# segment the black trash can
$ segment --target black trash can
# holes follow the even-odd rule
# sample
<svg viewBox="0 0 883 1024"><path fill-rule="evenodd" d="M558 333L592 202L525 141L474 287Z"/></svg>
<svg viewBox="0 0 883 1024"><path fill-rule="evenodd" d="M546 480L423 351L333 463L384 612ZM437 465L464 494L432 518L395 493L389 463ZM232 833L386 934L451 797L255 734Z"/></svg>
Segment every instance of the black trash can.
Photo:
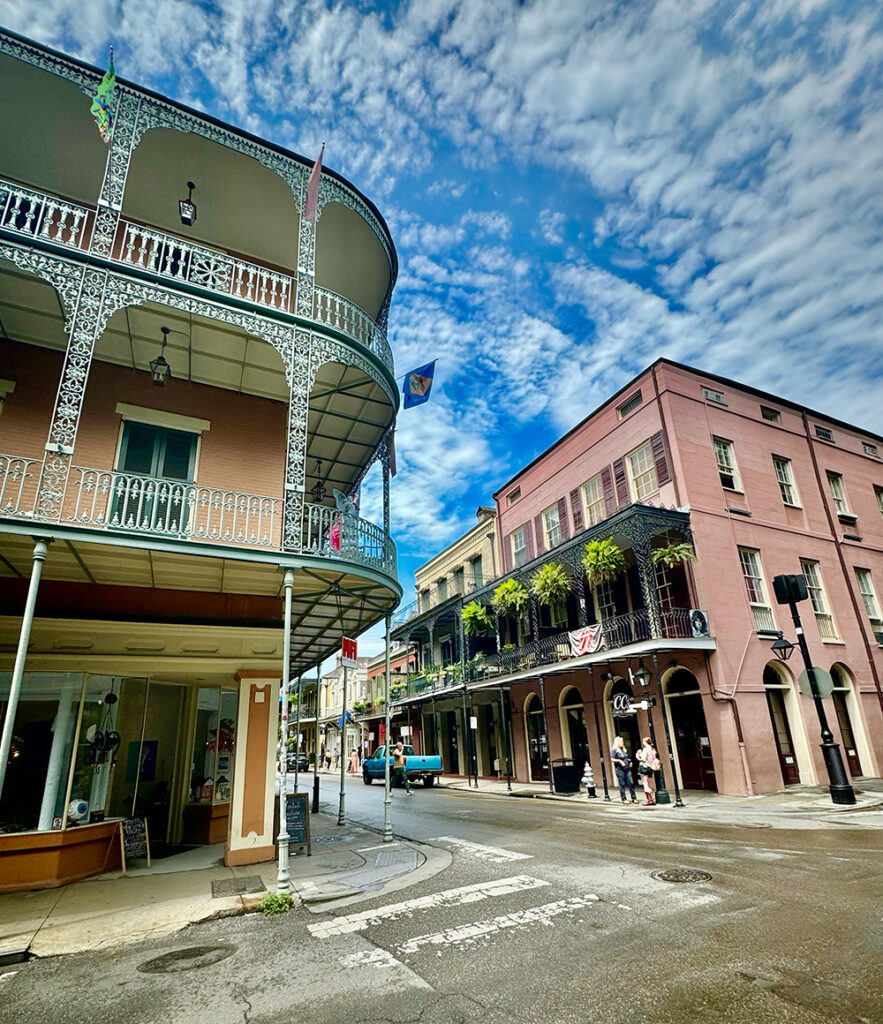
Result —
<svg viewBox="0 0 883 1024"><path fill-rule="evenodd" d="M573 759L567 758L552 759L551 766L554 792L562 794L576 793L580 792L580 785L582 776L579 770L575 767Z"/></svg>

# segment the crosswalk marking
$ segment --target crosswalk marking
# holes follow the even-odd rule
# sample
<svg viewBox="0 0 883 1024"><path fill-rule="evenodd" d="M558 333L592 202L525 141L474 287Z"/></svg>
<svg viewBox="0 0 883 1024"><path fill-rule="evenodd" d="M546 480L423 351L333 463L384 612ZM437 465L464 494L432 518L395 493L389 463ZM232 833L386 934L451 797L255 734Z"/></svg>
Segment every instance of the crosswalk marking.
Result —
<svg viewBox="0 0 883 1024"><path fill-rule="evenodd" d="M345 955L339 958L339 962L343 967L348 968L367 966L395 968L404 967L404 965L385 949L377 948Z"/></svg>
<svg viewBox="0 0 883 1024"><path fill-rule="evenodd" d="M468 885L369 910L358 912L309 925L309 930L315 938L324 938L366 930L372 926L387 923L414 912L432 908L457 906L547 886L549 882L526 875L519 875L481 883Z"/></svg>
<svg viewBox="0 0 883 1024"><path fill-rule="evenodd" d="M481 938L512 928L522 928L536 924L552 927L552 918L575 911L599 901L599 897L593 893L572 897L531 908L468 924L449 928L443 931L419 936L407 940L396 947L398 955L414 953L426 946L443 946L447 948L469 945Z"/></svg>
<svg viewBox="0 0 883 1024"><path fill-rule="evenodd" d="M511 851L501 848L483 845L466 840L448 836L442 836L430 841L446 843L463 853L494 863L502 863L526 859L532 859L532 855Z"/></svg>

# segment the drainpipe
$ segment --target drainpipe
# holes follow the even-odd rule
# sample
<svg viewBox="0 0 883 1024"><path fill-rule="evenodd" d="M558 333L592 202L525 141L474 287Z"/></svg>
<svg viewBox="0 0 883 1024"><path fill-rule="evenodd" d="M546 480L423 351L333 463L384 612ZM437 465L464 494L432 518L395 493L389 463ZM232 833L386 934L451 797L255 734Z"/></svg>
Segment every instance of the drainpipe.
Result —
<svg viewBox="0 0 883 1024"><path fill-rule="evenodd" d="M38 590L42 573L43 564L47 555L49 541L36 538L34 547L32 572L27 595L11 682L0 746L0 798L2 795L17 709L23 681L23 677Z"/></svg>
<svg viewBox="0 0 883 1024"><path fill-rule="evenodd" d="M704 659L710 687L710 695L715 702L728 704L731 709L737 734L737 738L748 797L755 795L748 762L746 745L744 739L738 705L733 695L726 695L718 693L716 689L708 651L703 651Z"/></svg>

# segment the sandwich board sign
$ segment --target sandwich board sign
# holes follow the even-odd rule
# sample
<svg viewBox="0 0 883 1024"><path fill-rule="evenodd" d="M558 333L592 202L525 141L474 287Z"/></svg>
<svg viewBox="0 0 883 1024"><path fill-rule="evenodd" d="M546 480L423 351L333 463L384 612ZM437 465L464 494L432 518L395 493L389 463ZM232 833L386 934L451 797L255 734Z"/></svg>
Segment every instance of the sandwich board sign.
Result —
<svg viewBox="0 0 883 1024"><path fill-rule="evenodd" d="M357 668L357 645L356 640L350 638L342 637L341 660L341 666L348 668Z"/></svg>

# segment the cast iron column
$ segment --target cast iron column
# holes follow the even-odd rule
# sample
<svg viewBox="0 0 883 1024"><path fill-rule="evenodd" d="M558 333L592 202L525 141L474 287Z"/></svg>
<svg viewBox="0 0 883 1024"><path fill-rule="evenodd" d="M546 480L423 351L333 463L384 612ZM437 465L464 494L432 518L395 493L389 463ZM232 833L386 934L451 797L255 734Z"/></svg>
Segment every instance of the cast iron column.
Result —
<svg viewBox="0 0 883 1024"><path fill-rule="evenodd" d="M278 837L278 853L277 890L286 892L290 891L289 860L289 835L287 831L286 799L287 795L287 763L288 709L290 674L293 572L286 569L283 580L284 596L284 616L281 717L282 715L280 764L281 772L279 799L280 831Z"/></svg>
<svg viewBox="0 0 883 1024"><path fill-rule="evenodd" d="M393 838L390 808L391 803L390 782L390 764L389 751L390 729L390 640L391 616L387 614L386 619L385 648L385 718L384 757L385 761L384 772L384 813L383 842L391 842Z"/></svg>
<svg viewBox="0 0 883 1024"><path fill-rule="evenodd" d="M675 797L675 807L684 807L680 792L674 758L674 753L666 705L662 688L657 656L655 652L651 656L656 678L660 705L672 774ZM661 802L671 802L669 799ZM664 791L664 776L663 779L663 793Z"/></svg>
<svg viewBox="0 0 883 1024"><path fill-rule="evenodd" d="M606 758L605 747L602 738L598 710L598 706L593 674L591 666L588 666L588 672L592 694L592 698L598 743L602 779L604 791L604 800L610 802L610 798L606 766Z"/></svg>

